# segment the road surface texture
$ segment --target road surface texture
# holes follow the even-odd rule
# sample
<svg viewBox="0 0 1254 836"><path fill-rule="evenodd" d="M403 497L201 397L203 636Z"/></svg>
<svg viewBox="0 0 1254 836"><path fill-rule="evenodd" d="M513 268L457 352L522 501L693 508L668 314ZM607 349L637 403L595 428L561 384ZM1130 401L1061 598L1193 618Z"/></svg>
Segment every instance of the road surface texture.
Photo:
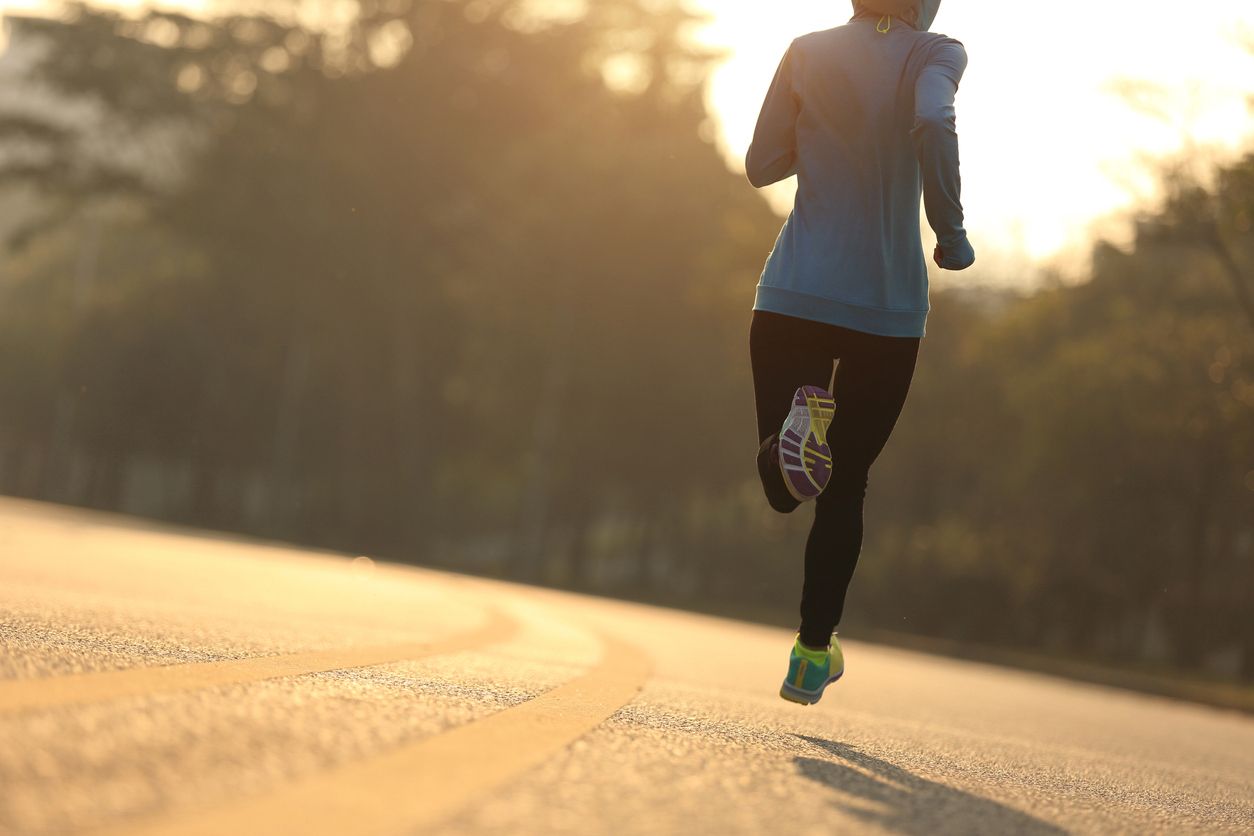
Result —
<svg viewBox="0 0 1254 836"><path fill-rule="evenodd" d="M776 697L792 636L785 630L257 543L11 500L0 500L0 832L136 834L688 834L767 833L994 834L1244 832L1254 831L1254 720L1245 716L1009 670L848 642L848 673L817 707L797 707Z"/></svg>

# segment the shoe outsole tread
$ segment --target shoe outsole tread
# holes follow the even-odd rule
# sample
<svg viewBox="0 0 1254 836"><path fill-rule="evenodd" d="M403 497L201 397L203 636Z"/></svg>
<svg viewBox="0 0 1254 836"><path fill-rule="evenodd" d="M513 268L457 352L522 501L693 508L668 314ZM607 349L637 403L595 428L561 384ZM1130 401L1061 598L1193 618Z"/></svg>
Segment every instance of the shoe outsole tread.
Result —
<svg viewBox="0 0 1254 836"><path fill-rule="evenodd" d="M803 386L796 391L793 401L793 409L779 434L779 466L789 493L798 503L815 499L825 488L830 479L832 467L832 453L826 437L834 418L836 405L833 397L825 390L816 386Z"/></svg>

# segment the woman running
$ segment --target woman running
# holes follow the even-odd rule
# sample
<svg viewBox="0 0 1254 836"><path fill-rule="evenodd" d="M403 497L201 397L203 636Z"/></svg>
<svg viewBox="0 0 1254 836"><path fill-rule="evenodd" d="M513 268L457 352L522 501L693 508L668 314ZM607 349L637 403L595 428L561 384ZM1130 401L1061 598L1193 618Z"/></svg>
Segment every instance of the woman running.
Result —
<svg viewBox="0 0 1254 836"><path fill-rule="evenodd" d="M758 285L750 336L759 441L758 470L770 506L786 514L815 499L815 516L806 547L800 626L780 696L795 703L814 704L845 669L835 632L861 548L863 503L870 469L889 437L908 395L928 311L928 280L919 220L920 195L937 242L933 258L942 269L963 270L975 261L963 226L954 99L968 60L962 43L928 31L941 0L853 0L854 16L846 25L797 38L785 54L766 97L745 163L750 182L760 188L797 174L798 188L794 209L782 228Z"/></svg>

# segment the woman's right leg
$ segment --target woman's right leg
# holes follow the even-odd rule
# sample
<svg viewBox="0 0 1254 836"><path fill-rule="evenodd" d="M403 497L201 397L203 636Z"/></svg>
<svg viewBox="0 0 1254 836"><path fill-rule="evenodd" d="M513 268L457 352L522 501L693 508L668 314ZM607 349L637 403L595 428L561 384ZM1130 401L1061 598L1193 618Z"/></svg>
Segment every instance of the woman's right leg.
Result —
<svg viewBox="0 0 1254 836"><path fill-rule="evenodd" d="M871 466L885 446L904 405L911 384L920 341L916 339L882 337L839 329L836 338L841 359L834 386L835 420L828 434L834 460L831 481L816 502L815 517L806 547L804 588L801 609L801 641L812 647L824 647L843 614L846 593L859 558L863 535L863 507Z"/></svg>

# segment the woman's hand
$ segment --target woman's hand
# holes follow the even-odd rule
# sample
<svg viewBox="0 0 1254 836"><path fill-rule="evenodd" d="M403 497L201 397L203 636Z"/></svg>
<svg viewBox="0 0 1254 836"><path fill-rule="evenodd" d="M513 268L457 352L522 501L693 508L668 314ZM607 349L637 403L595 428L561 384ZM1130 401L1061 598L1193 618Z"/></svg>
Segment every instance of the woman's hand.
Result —
<svg viewBox="0 0 1254 836"><path fill-rule="evenodd" d="M938 267L945 270L960 271L969 267L975 262L975 253L969 242L964 237L949 251L942 250L938 242L935 248L933 258Z"/></svg>

